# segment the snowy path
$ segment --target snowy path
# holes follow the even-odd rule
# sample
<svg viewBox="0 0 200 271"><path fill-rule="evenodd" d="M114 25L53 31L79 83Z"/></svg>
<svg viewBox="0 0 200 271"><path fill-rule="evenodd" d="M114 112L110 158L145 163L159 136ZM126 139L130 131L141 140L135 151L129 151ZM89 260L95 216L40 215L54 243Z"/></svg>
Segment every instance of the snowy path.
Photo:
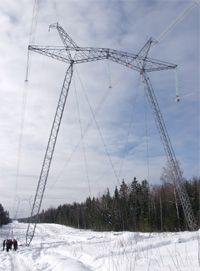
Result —
<svg viewBox="0 0 200 271"><path fill-rule="evenodd" d="M198 259L199 248L198 241L199 232L165 233L138 233L122 232L118 233L110 232L98 232L79 230L59 225L51 224L38 224L35 235L30 247L25 247L25 237L27 224L19 223L16 222L0 228L1 243L5 238L16 238L21 245L17 252L13 251L8 252L4 251L0 251L0 271L6 271L62 271L68 270L71 271L152 271L158 270L167 271L195 271L200 270Z"/></svg>

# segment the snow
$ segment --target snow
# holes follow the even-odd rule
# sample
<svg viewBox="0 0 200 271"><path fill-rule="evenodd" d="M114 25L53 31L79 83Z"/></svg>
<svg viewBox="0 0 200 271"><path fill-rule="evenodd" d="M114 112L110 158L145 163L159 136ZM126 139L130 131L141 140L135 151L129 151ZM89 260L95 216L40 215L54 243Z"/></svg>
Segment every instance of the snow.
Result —
<svg viewBox="0 0 200 271"><path fill-rule="evenodd" d="M160 233L145 233L123 232L96 232L88 230L80 230L60 225L52 224L38 224L36 230L34 238L30 246L25 247L25 239L27 227L27 223L19 223L16 221L0 228L0 236L2 244L4 239L11 238L17 238L20 248L16 251L0 251L0 270L5 271L45 271L62 271L66 270L73 271L153 271L157 270L168 271L178 270L179 271L195 271L200 270L199 260L198 259L200 252L200 243L199 239L200 231L192 232Z"/></svg>

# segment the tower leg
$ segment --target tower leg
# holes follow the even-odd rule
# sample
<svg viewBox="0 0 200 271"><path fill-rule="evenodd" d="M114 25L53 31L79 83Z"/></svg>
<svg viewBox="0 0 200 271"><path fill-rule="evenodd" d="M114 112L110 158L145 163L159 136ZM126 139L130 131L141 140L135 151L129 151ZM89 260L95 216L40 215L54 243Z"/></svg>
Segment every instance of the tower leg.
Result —
<svg viewBox="0 0 200 271"><path fill-rule="evenodd" d="M59 100L51 131L43 163L36 192L35 197L27 230L26 237L26 245L29 246L34 236L35 231L38 220L38 217L40 210L47 180L48 176L55 147L61 121L63 114L66 101L68 94L71 81L73 73L73 62L72 62L67 70L62 88Z"/></svg>
<svg viewBox="0 0 200 271"><path fill-rule="evenodd" d="M181 171L174 152L168 133L158 104L152 87L149 78L145 72L146 71L141 71L141 73L146 94L147 94L153 113L154 118L161 138L167 157L169 163L172 170L172 176L173 176L172 180L175 187L178 193L182 206L187 224L190 230L196 230L197 226L188 195L185 188L183 179Z"/></svg>

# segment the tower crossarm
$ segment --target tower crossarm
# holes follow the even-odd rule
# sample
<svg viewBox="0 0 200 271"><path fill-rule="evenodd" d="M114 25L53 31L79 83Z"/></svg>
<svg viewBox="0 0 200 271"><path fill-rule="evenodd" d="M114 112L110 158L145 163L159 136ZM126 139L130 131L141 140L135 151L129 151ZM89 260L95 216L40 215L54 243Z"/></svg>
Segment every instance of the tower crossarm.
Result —
<svg viewBox="0 0 200 271"><path fill-rule="evenodd" d="M77 45L64 29L57 23L53 24L52 23L49 27L49 29L54 28L56 28L61 39L63 43L66 47L73 47L78 48L78 46Z"/></svg>
<svg viewBox="0 0 200 271"><path fill-rule="evenodd" d="M65 62L70 64L72 60L74 64L90 62L100 60L109 59L114 62L121 64L136 71L141 72L143 69L146 72L158 71L163 70L174 69L177 65L162 61L160 61L144 56L136 55L116 50L104 48L84 47L57 47L39 46L31 45L27 48L31 51L56 59L60 61ZM145 61L145 67L143 66ZM71 60L71 55L73 57Z"/></svg>
<svg viewBox="0 0 200 271"><path fill-rule="evenodd" d="M138 56L146 58L152 45L153 44L158 43L152 38L150 38L143 47L138 53L137 56Z"/></svg>

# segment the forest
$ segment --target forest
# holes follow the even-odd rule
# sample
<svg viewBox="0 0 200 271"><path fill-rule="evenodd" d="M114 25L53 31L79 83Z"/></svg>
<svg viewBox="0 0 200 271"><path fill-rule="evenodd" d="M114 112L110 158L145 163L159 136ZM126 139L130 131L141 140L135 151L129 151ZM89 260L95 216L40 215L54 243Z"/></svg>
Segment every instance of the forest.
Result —
<svg viewBox="0 0 200 271"><path fill-rule="evenodd" d="M113 195L111 195L108 188L103 195L99 197L89 197L82 203L77 203L60 205L57 209L52 207L46 211L42 211L39 216L39 223L57 223L81 229L90 229L98 231L140 231L145 232L160 231L181 231L188 230L183 211L180 201L174 186L171 182L164 181L160 184L155 184L151 185L145 180L140 182L134 176L133 181L127 184L123 179L119 187L115 188ZM198 226L200 226L200 178L194 177L190 180L185 180L184 182L192 207Z"/></svg>
<svg viewBox="0 0 200 271"><path fill-rule="evenodd" d="M10 219L9 218L9 214L6 210L5 212L4 209L1 203L0 206L0 228L3 224L4 225L8 224Z"/></svg>

